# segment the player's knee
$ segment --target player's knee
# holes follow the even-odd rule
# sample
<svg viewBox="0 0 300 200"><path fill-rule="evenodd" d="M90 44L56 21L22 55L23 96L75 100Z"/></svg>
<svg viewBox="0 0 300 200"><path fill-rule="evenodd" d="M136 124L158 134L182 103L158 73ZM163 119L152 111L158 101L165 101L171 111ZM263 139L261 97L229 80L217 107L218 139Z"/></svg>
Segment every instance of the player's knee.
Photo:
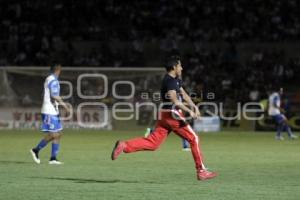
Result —
<svg viewBox="0 0 300 200"><path fill-rule="evenodd" d="M49 142L53 140L53 138L51 134L47 134L44 138L45 140Z"/></svg>
<svg viewBox="0 0 300 200"><path fill-rule="evenodd" d="M283 120L279 125L280 127L284 127L288 125L287 121Z"/></svg>
<svg viewBox="0 0 300 200"><path fill-rule="evenodd" d="M60 133L51 133L51 136L53 140L55 140L60 139L61 135Z"/></svg>
<svg viewBox="0 0 300 200"><path fill-rule="evenodd" d="M193 135L193 136L187 139L187 140L191 145L199 143L198 142L198 136L197 135Z"/></svg>

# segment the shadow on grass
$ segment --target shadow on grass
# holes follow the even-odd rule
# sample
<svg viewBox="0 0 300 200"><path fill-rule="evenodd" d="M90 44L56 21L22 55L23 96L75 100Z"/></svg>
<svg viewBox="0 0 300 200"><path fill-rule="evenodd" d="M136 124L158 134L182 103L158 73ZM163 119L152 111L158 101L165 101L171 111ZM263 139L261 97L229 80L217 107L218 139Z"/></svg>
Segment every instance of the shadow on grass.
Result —
<svg viewBox="0 0 300 200"><path fill-rule="evenodd" d="M71 181L75 183L105 183L103 184L109 183L107 184L116 183L139 183L156 184L160 184L156 182L144 182L134 181L118 180L119 179L111 180L101 180L91 179L75 178L71 178L53 177L31 177L29 178L40 179L58 180L67 181Z"/></svg>
<svg viewBox="0 0 300 200"><path fill-rule="evenodd" d="M0 164L28 164L33 162L25 161L12 161L4 160L0 160Z"/></svg>

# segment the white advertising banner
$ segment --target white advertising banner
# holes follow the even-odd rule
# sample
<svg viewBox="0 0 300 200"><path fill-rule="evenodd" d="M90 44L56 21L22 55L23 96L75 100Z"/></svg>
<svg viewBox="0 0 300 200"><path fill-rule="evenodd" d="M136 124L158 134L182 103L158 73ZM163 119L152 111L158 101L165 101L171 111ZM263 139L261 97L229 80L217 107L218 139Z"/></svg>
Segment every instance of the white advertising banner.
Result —
<svg viewBox="0 0 300 200"><path fill-rule="evenodd" d="M71 128L76 129L81 128L104 129L112 129L111 116L111 112L107 109L94 109L86 107L86 108L83 107L79 109L75 110L72 116L68 116L62 112L61 116L62 122L64 128ZM41 117L40 108L14 108L10 109L4 108L0 108L0 129L40 129L41 123Z"/></svg>
<svg viewBox="0 0 300 200"><path fill-rule="evenodd" d="M220 118L217 116L213 116L215 117L201 117L201 119L198 119L194 120L194 130L197 132L216 132L220 131L220 126L221 126L220 122Z"/></svg>

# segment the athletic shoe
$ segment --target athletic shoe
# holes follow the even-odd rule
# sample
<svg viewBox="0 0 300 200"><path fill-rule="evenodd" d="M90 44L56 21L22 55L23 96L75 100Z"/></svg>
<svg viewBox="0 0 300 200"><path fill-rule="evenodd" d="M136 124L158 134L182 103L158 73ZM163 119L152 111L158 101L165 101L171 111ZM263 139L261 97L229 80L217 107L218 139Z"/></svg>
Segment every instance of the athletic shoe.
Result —
<svg viewBox="0 0 300 200"><path fill-rule="evenodd" d="M298 136L293 134L288 138L293 139L297 139L298 137Z"/></svg>
<svg viewBox="0 0 300 200"><path fill-rule="evenodd" d="M144 137L147 137L151 134L152 130L151 128L147 128L144 134Z"/></svg>
<svg viewBox="0 0 300 200"><path fill-rule="evenodd" d="M117 141L114 148L113 149L111 156L112 161L113 160L117 159L117 158L123 151L126 145L125 143L121 141Z"/></svg>
<svg viewBox="0 0 300 200"><path fill-rule="evenodd" d="M49 163L51 165L60 165L64 163L57 160L50 160Z"/></svg>
<svg viewBox="0 0 300 200"><path fill-rule="evenodd" d="M31 149L30 152L35 163L40 164L40 162L41 162L39 158L38 151L34 150L36 149Z"/></svg>
<svg viewBox="0 0 300 200"><path fill-rule="evenodd" d="M204 180L211 179L217 176L217 173L208 171L209 170L203 169L201 171L200 169L197 173L197 179L200 180Z"/></svg>
<svg viewBox="0 0 300 200"><path fill-rule="evenodd" d="M284 137L282 136L276 136L275 139L278 140L284 140Z"/></svg>
<svg viewBox="0 0 300 200"><path fill-rule="evenodd" d="M191 150L191 149L187 147L188 148L182 148L182 151L190 152Z"/></svg>

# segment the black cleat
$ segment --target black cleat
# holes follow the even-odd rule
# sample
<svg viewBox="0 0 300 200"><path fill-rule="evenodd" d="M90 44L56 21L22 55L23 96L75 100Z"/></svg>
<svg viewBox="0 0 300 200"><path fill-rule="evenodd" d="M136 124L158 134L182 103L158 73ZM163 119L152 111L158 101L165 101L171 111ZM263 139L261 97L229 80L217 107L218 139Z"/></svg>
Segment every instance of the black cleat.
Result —
<svg viewBox="0 0 300 200"><path fill-rule="evenodd" d="M35 163L40 164L40 159L39 158L38 151L34 149L31 149L30 152Z"/></svg>

